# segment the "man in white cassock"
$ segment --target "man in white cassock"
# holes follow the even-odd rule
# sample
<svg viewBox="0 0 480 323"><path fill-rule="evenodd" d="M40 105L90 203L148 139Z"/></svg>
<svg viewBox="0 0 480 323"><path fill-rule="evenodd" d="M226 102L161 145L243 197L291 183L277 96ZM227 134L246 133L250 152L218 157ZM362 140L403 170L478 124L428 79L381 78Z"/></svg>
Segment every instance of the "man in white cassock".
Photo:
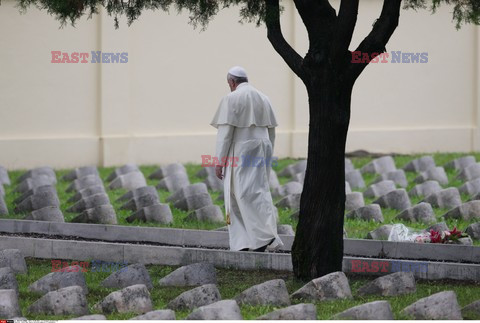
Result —
<svg viewBox="0 0 480 323"><path fill-rule="evenodd" d="M276 218L276 209L274 208L269 186L269 182L275 137L276 120L269 98L249 84L246 72L243 68L236 66L229 70L227 78L231 93L223 98L213 119L210 124L218 129L216 145L216 156L219 161L226 161L225 165L216 165L216 173L217 177L224 180L224 188L225 206L229 234L230 250L243 251L251 250L262 252L268 247L277 248L283 245L277 233Z"/></svg>

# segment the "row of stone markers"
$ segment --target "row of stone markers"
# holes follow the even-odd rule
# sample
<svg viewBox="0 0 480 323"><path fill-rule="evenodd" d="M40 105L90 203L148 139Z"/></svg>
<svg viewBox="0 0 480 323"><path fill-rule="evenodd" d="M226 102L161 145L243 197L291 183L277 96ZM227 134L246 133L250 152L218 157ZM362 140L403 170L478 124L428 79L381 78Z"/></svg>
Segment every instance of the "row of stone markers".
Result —
<svg viewBox="0 0 480 323"><path fill-rule="evenodd" d="M147 186L146 180L143 174L140 170L137 165L132 164L128 164L118 168L109 175L107 179L110 183L109 186L112 190L122 188L129 190L117 200L123 203L120 210L129 210L133 212L126 220L130 223L136 220L143 222L152 222L166 224L173 223L173 218L172 213L168 204L161 203L156 188L152 186Z"/></svg>
<svg viewBox="0 0 480 323"><path fill-rule="evenodd" d="M480 217L480 178L472 178L476 164L474 156L466 156L447 163L445 167L455 169L459 172L458 179L472 179L457 189L453 187L443 188L442 185L448 185L448 179L444 168L436 166L432 156L426 156L413 160L405 165L403 169L397 169L392 156L385 156L373 160L360 169L354 169L353 165L349 159L345 159L346 184L346 201L345 208L347 212L346 217L354 219L372 220L380 223L384 222L382 208L394 209L398 211L397 219L406 221L430 224L437 222L433 208L441 208L450 210L443 215L444 220L451 218L469 220ZM293 178L290 182L273 190L272 195L277 198L282 198L275 206L298 210L305 175L306 161L302 160L285 168L279 175ZM408 192L404 189L409 185L404 171L415 172L420 172L413 182L418 184ZM362 174L368 173L378 175L370 186L366 187ZM480 223L476 223L469 226L468 231L474 234L475 239L480 237ZM471 200L466 203L462 203L460 193L465 193L471 195ZM422 201L416 205L412 205L410 197L423 197ZM365 205L364 198L374 198L373 204ZM365 191L352 193L351 188ZM470 244L472 240L464 239L464 243ZM298 211L291 216L297 219ZM397 190L397 186L403 187Z"/></svg>
<svg viewBox="0 0 480 323"><path fill-rule="evenodd" d="M208 189L217 190L219 186L210 186L209 182L191 184L188 177L185 167L181 164L177 163L173 163L159 168L148 177L151 179L161 180L156 188L170 192L171 194L165 201L172 203L175 208L189 212L185 220L192 220L218 222L224 222L223 212L218 205L214 205Z"/></svg>
<svg viewBox="0 0 480 323"><path fill-rule="evenodd" d="M64 217L60 207L60 201L57 193L56 186L57 180L55 172L51 167L39 167L30 170L18 177L15 184L14 192L21 194L14 202L15 207L13 211L16 214L26 214L25 219L28 220L51 221L56 222L64 222Z"/></svg>
<svg viewBox="0 0 480 323"><path fill-rule="evenodd" d="M81 223L90 223L113 224L117 224L117 217L114 209L107 194L102 180L99 175L97 168L94 166L87 166L74 169L63 177L63 180L72 181L66 191L69 193L74 192L75 194L67 201L72 204L66 211L79 214L70 222Z"/></svg>
<svg viewBox="0 0 480 323"><path fill-rule="evenodd" d="M18 249L0 250L0 298L2 302L0 309L0 317L11 319L23 319L30 314L59 315L81 315L77 319L106 319L105 315L113 313L129 313L140 314L132 319L147 320L160 320L175 319L175 311L191 311L186 319L209 320L236 320L243 319L240 309L241 305L256 306L270 306L280 308L257 319L317 320L316 303L326 301L350 299L368 296L388 297L412 294L416 293L416 282L412 272L398 272L380 277L365 284L357 290L356 295L352 295L349 280L343 272L335 272L312 280L290 295L283 279L270 280L248 288L231 299L223 300L217 285L216 268L210 263L197 263L181 267L155 282L151 278L145 266L139 263L133 264L114 272L100 283L101 287L118 289L94 305L93 310L98 313L91 315L87 301L88 287L81 267L77 265L67 267L61 271L49 273L28 286L28 293L42 295L38 300L28 306L26 313L22 313L19 304L19 290L15 274L28 272L25 260ZM443 291L418 300L402 310L402 315L416 319L432 319L451 320L475 318L480 314L480 300L474 302L461 309L454 291ZM373 301L356 306L334 315L331 319L359 319L363 320L394 319L389 301ZM193 287L168 302L166 309L154 309L150 291L156 287ZM304 302L296 305L291 305L292 300Z"/></svg>

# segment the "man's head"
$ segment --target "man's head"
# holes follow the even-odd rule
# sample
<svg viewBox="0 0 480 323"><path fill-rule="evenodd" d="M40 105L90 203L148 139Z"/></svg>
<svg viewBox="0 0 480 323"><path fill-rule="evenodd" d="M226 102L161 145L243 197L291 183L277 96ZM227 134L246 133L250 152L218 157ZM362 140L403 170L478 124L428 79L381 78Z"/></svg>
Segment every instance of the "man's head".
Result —
<svg viewBox="0 0 480 323"><path fill-rule="evenodd" d="M238 85L245 82L248 82L248 78L245 69L239 66L233 66L228 72L227 77L227 81L232 92L235 91Z"/></svg>

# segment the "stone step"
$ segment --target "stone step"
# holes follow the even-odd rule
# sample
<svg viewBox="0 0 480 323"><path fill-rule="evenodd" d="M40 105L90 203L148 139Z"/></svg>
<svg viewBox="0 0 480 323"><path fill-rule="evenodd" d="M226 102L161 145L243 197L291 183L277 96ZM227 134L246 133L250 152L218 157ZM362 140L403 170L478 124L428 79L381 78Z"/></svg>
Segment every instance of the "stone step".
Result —
<svg viewBox="0 0 480 323"><path fill-rule="evenodd" d="M117 241L126 242L143 242L147 244L154 244L225 249L229 249L229 241L228 232L223 231L182 229L98 224L70 223L7 219L0 219L0 232L9 233L34 233L55 236L74 237L99 240L106 242L113 242ZM442 261L470 263L480 263L480 247L476 246L435 244L425 243L399 242L380 240L358 239L344 239L344 254L351 256L402 259ZM293 243L294 236L288 235L279 235L284 244L280 251L289 252Z"/></svg>
<svg viewBox="0 0 480 323"><path fill-rule="evenodd" d="M254 269L285 271L292 271L291 255L287 253L270 253L246 252L196 248L189 248L105 242L96 242L32 238L5 236L0 236L0 245L4 248L12 248L19 249L25 257L31 257L45 259L64 259L82 261L93 259L112 262L120 262L180 266L201 262L208 262L219 268L235 268L241 270L256 270ZM411 271L416 278L431 280L448 279L474 281L480 280L480 264L469 264L441 262L403 260L344 256L342 268L343 272L355 275L363 275L380 276L399 271Z"/></svg>

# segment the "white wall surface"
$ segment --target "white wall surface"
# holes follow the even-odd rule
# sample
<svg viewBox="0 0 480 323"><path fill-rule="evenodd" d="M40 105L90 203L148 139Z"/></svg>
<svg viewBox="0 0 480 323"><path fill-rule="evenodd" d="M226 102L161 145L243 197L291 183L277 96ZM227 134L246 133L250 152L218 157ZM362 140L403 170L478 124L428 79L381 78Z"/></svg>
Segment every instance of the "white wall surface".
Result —
<svg viewBox="0 0 480 323"><path fill-rule="evenodd" d="M252 84L269 96L274 106L279 124L275 155L282 157L306 157L308 122L308 102L304 86L293 74L267 41L265 26L258 28L251 24L239 24L238 7L221 11L203 32L188 25L188 14L146 12L128 28L123 19L119 29L115 30L112 19L103 11L89 20L83 18L74 28L69 25L59 30L60 23L45 12L31 8L22 16L12 0L3 0L0 9L0 151L0 164L10 169L29 168L46 165L62 168L92 164L110 166L132 162L140 164L164 164L172 162L201 162L201 154L214 154L215 129L209 125L221 97L227 94L226 72L233 64L246 67ZM449 8L443 8L433 16L427 11L402 11L399 26L387 47L387 51L428 52L429 62L425 64L370 64L357 81L352 100L352 114L347 150L364 149L376 152L403 152L470 151L479 149L480 100L478 92L480 75L480 27L466 26L456 32ZM68 52L128 52L128 64L54 64L50 62L53 50ZM286 9L282 17L282 26L286 37L303 56L306 52L307 43L305 30L290 1L283 1ZM363 0L361 4L356 32L351 47L352 51L368 33L381 8L381 0ZM331 1L338 8L339 1Z"/></svg>

